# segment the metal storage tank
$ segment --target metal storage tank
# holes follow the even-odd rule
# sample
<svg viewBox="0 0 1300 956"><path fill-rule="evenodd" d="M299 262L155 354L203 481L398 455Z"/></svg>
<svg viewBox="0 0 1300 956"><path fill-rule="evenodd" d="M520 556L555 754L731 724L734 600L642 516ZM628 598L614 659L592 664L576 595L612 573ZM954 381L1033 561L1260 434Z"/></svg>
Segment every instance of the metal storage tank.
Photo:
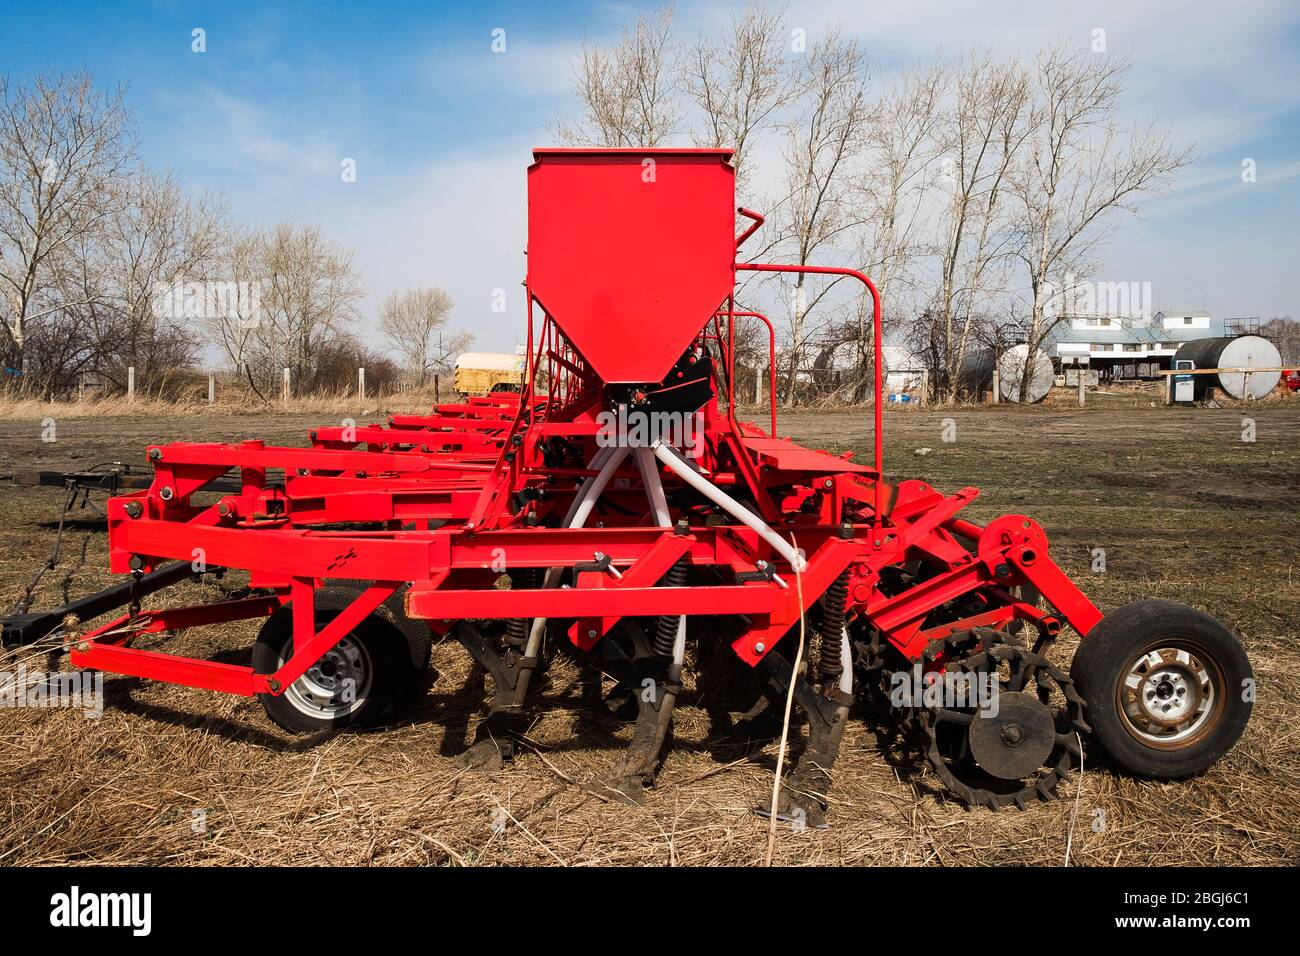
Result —
<svg viewBox="0 0 1300 956"><path fill-rule="evenodd" d="M1005 350L998 358L997 366L1001 396L1007 401L1036 403L1047 395L1054 383L1055 373L1051 360L1046 351L1040 347L1034 357L1032 374L1028 385L1028 395L1022 399L1020 394L1022 377L1028 354L1028 344L1021 343Z"/></svg>
<svg viewBox="0 0 1300 956"><path fill-rule="evenodd" d="M1175 368L1179 360L1192 360L1196 369L1224 368L1271 369L1276 371L1251 373L1240 372L1193 376L1195 397L1200 400L1211 387L1218 387L1231 397L1259 399L1273 391L1280 379L1281 356L1276 346L1268 339L1258 335L1244 334L1233 337L1207 338L1188 341L1181 346L1174 357Z"/></svg>

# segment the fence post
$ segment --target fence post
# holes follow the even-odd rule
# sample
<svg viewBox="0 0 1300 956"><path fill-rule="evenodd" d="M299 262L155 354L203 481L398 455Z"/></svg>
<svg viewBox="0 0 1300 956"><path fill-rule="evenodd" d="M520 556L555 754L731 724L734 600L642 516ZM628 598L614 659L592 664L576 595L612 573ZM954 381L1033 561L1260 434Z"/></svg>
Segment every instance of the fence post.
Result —
<svg viewBox="0 0 1300 956"><path fill-rule="evenodd" d="M1086 394L1085 390L1086 374L1081 368L1078 380L1078 403L1080 407L1085 407L1086 403Z"/></svg>
<svg viewBox="0 0 1300 956"><path fill-rule="evenodd" d="M995 368L992 373L992 400L994 404L1000 403L1000 380L999 371Z"/></svg>
<svg viewBox="0 0 1300 956"><path fill-rule="evenodd" d="M755 378L754 401L755 406L762 404L762 391L763 369L759 366L755 366Z"/></svg>
<svg viewBox="0 0 1300 956"><path fill-rule="evenodd" d="M921 387L919 397L919 404L922 408L926 405L929 388L929 375L928 368L921 369Z"/></svg>
<svg viewBox="0 0 1300 956"><path fill-rule="evenodd" d="M128 402L133 402L135 391L135 366L129 366L127 372L127 398Z"/></svg>
<svg viewBox="0 0 1300 956"><path fill-rule="evenodd" d="M208 404L211 405L215 404L215 373L210 371L208 378Z"/></svg>
<svg viewBox="0 0 1300 956"><path fill-rule="evenodd" d="M290 372L290 368L286 367L283 369L282 386L282 401L288 402L291 396Z"/></svg>
<svg viewBox="0 0 1300 956"><path fill-rule="evenodd" d="M364 367L358 367L358 393L360 401L364 401L366 396L365 369Z"/></svg>
<svg viewBox="0 0 1300 956"><path fill-rule="evenodd" d="M436 373L434 377L435 395L435 404L440 403L440 376Z"/></svg>

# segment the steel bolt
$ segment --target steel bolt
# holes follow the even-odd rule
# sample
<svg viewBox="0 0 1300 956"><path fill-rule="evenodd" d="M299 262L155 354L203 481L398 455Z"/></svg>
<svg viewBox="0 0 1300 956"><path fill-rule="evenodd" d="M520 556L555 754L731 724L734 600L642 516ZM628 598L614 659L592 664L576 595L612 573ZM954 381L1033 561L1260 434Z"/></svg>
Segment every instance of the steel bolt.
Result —
<svg viewBox="0 0 1300 956"><path fill-rule="evenodd" d="M161 448L149 448L148 457L151 461L158 461L162 459L162 453Z"/></svg>
<svg viewBox="0 0 1300 956"><path fill-rule="evenodd" d="M169 486L165 486L160 489L160 497L164 500L171 500L174 496L174 490Z"/></svg>
<svg viewBox="0 0 1300 956"><path fill-rule="evenodd" d="M598 633L596 629L589 629L587 632L587 637L592 639L596 638Z"/></svg>
<svg viewBox="0 0 1300 956"><path fill-rule="evenodd" d="M754 646L754 652L760 654L764 653L766 649L765 643L761 642L757 642Z"/></svg>
<svg viewBox="0 0 1300 956"><path fill-rule="evenodd" d="M142 515L143 511L142 505L137 501L128 502L125 508L126 514L133 519L138 518Z"/></svg>

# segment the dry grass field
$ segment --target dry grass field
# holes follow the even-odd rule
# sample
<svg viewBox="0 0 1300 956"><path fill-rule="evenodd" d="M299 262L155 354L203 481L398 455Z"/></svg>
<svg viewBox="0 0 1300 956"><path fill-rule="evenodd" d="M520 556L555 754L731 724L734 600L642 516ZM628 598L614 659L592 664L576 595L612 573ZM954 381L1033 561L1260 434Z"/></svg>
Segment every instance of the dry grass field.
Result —
<svg viewBox="0 0 1300 956"><path fill-rule="evenodd" d="M728 730L728 717L743 708L744 675L732 669L704 688L689 685L657 789L640 806L622 806L583 786L615 762L630 729L599 723L580 704L576 669L557 664L539 689L542 712L519 759L490 774L460 770L454 761L478 719L482 682L458 644L437 645L425 694L400 724L382 730L303 740L279 731L252 700L123 678L106 679L107 708L97 720L66 710L0 710L0 864L109 863L175 864L756 865L763 859L768 824L750 811L770 795L776 745L741 739ZM779 830L775 861L784 864L1064 864L1086 865L1297 864L1300 853L1300 404L1271 403L1250 409L1170 409L1122 407L890 411L886 468L893 477L924 476L948 491L971 484L983 490L968 516L981 522L1008 511L1033 515L1047 528L1054 556L1105 610L1148 595L1183 600L1216 615L1242 636L1255 669L1259 692L1251 724L1237 747L1204 777L1180 783L1144 782L1117 776L1092 756L1054 803L998 813L964 808L937 792L931 774L881 753L873 727L861 718L851 723L837 769L829 830ZM0 470L75 469L115 459L142 464L145 442L176 439L225 440L254 436L295 445L328 416L179 416L151 408L145 416L57 416L57 442L42 443L39 411L0 422ZM49 551L61 491L0 486L0 597L8 609ZM67 528L61 563L41 583L38 608L114 582L104 571L106 540L94 496ZM784 415L781 430L814 447L866 450L868 410ZM253 633L244 627L181 634L168 649L238 662ZM176 589L170 600L198 600L207 584ZM1106 573L1090 571L1093 548L1106 549ZM1067 665L1074 640L1063 636L1053 655ZM1256 441L1242 442L1242 415L1255 419Z"/></svg>

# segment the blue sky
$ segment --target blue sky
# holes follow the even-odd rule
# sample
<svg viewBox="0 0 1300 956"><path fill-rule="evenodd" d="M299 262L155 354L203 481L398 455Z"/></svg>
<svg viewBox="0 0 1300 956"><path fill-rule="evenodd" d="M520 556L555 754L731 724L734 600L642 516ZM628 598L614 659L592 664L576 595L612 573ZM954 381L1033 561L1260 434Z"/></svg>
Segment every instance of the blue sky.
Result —
<svg viewBox="0 0 1300 956"><path fill-rule="evenodd" d="M614 36L642 3L210 3L161 0L150 3L21 3L5 0L0 20L0 69L16 80L50 67L90 69L103 84L124 84L138 124L142 157L151 165L174 170L191 191L221 190L235 215L249 222L314 221L356 251L369 293L367 310L390 288L438 283L457 299L455 323L478 332L480 347L506 348L520 326L521 294L506 317L489 311L492 288L516 291L523 272L524 178L530 147L551 142L547 127L574 108L568 89L569 58L585 34L597 41ZM835 20L862 39L877 83L910 61L976 44L1008 55L1104 27L1110 47L1136 56L1127 99L1128 118L1164 122L1179 142L1196 144L1199 158L1168 195L1144 204L1142 219L1117 219L1103 278L1152 282L1157 307L1207 307L1218 315L1300 315L1300 10L1295 2L1104 2L1090 3L860 0L851 3L791 2L786 20L813 36ZM728 3L678 3L677 32L688 38L715 30L731 15ZM339 166L345 156L357 160L357 182L342 183ZM191 29L206 30L207 53L191 53ZM1258 182L1241 183L1241 160L1256 160ZM491 53L491 30L506 30L507 51ZM760 180L780 172L759 154Z"/></svg>

